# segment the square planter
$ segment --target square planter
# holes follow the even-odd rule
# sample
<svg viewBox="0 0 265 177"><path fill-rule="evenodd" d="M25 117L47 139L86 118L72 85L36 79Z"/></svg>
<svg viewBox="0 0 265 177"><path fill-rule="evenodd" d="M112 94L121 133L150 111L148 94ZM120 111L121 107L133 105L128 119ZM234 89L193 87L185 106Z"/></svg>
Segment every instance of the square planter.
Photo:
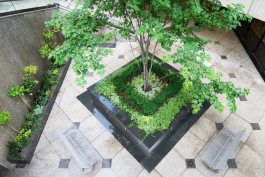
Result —
<svg viewBox="0 0 265 177"><path fill-rule="evenodd" d="M96 86L105 80L114 75L125 67L129 65L135 61L132 61L118 70L88 88L86 92L78 96L78 98L94 115L115 137L148 171L151 171L159 162L174 146L179 140L191 127L202 115L210 106L209 102L205 102L201 110L196 114L191 114L191 106L189 105L181 108L180 112L175 115L173 120L170 124L167 129L153 134L146 137L137 127L136 125L132 126L132 121L129 115L118 107L112 103L105 97L100 94L96 91ZM162 64L162 66L174 73L178 73L178 70L174 68L168 64Z"/></svg>

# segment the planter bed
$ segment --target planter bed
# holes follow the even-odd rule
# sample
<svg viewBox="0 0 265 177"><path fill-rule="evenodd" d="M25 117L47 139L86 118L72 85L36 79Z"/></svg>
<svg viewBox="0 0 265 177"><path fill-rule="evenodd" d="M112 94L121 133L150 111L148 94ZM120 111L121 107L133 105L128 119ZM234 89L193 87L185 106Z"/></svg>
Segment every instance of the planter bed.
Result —
<svg viewBox="0 0 265 177"><path fill-rule="evenodd" d="M174 146L179 140L209 107L209 103L205 102L200 112L196 114L192 114L190 104L181 107L178 113L174 117L166 129L148 135L138 128L137 124L132 120L129 113L121 109L104 96L97 91L100 90L101 84L111 79L120 80L116 77L124 70L136 63L137 59L136 59L95 84L88 88L86 92L77 97L95 116L104 125L139 162L150 172L159 162ZM169 82L156 96L160 94L166 95L165 98L165 102L170 99L179 94L181 89L177 87L174 91L167 95L164 91L173 84ZM157 106L155 111L149 110L145 112L139 109L142 114L151 116L156 115L159 110L166 104L155 104L159 101L155 101L152 105ZM122 87L117 81L116 86L121 93L119 93L127 99L126 91L130 86L125 83ZM146 104L141 100L135 101L135 98L140 95L135 94L132 99L130 96L126 101L132 104ZM178 75L178 70L167 64L161 64L165 69ZM155 61L160 61L157 57ZM131 79L127 77L127 79ZM126 80L128 84L128 80Z"/></svg>
<svg viewBox="0 0 265 177"><path fill-rule="evenodd" d="M49 102L44 106L44 110L45 114L44 115L40 117L39 122L40 120L41 125L40 129L31 133L30 138L31 143L24 148L23 149L21 153L21 155L23 158L23 160L19 160L13 157L11 153L8 154L7 159L10 163L14 163L17 164L17 167L23 167L27 164L30 163L33 156L36 148L45 126L48 119L51 111L55 102L57 96L59 92L61 86L66 75L66 74L71 62L70 63L70 59L65 65L60 68L58 77L59 79L59 83L56 85L52 86L50 96Z"/></svg>

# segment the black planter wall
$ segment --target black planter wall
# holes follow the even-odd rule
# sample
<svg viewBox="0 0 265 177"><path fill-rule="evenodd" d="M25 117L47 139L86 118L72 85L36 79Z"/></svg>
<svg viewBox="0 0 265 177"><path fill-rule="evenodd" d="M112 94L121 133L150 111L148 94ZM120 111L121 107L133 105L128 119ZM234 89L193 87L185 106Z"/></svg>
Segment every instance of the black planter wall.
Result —
<svg viewBox="0 0 265 177"><path fill-rule="evenodd" d="M261 21L257 19L252 19L251 23L245 22L243 22L241 27L239 27L235 30L234 30L236 34L252 61L264 80L265 82L265 22Z"/></svg>

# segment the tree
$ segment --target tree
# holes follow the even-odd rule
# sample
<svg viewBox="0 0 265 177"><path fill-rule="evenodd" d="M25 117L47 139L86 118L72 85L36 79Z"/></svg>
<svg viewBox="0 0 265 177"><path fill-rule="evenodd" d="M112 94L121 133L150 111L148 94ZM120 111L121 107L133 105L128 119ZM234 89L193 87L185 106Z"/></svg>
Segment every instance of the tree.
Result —
<svg viewBox="0 0 265 177"><path fill-rule="evenodd" d="M101 62L103 57L111 53L111 50L104 48L99 48L103 43L111 39L118 33L123 37L129 40L135 38L139 45L141 50L141 58L143 66L144 92L151 90L148 80L152 66L148 66L148 61L153 55L155 50L158 45L169 52L171 51L173 44L178 43L178 50L171 55L163 56L163 61L177 63L181 64L180 74L185 78L185 84L193 83L194 89L194 96L192 104L194 114L200 110L203 102L207 99L217 110L222 111L224 107L218 99L217 94L225 94L228 101L228 105L234 112L236 108L235 99L242 95L246 95L249 91L246 89L237 88L230 82L221 82L221 73L215 73L212 68L206 66L205 62L211 59L204 51L204 47L208 42L195 35L195 32L200 28L206 28L211 29L215 28L229 30L236 28L242 20L251 20L251 17L242 13L243 5L239 4L228 5L227 8L222 8L221 3L217 0L112 0L90 0L84 2L82 9L75 10L65 15L57 14L53 17L51 21L46 22L46 26L49 30L57 32L60 28L65 39L62 44L54 48L49 54L49 58L53 58L57 64L63 64L69 59L73 60L73 68L79 76L78 81L81 84L85 82L85 77L89 68L101 72L105 69ZM109 28L111 32L105 34L101 34L100 29ZM120 19L118 24L112 19ZM149 51L154 51L151 55ZM117 24L119 28L115 28Z"/></svg>

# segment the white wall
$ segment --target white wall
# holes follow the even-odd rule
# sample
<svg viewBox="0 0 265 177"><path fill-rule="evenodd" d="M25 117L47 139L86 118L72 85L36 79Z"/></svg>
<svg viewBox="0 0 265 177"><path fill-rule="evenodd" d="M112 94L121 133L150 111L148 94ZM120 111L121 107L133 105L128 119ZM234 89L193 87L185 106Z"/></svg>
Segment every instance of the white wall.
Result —
<svg viewBox="0 0 265 177"><path fill-rule="evenodd" d="M265 21L265 0L220 0L224 7L225 6L228 4L235 3L240 3L244 5L245 7L244 11L245 13L249 13L251 15L255 18L259 19L263 21Z"/></svg>

